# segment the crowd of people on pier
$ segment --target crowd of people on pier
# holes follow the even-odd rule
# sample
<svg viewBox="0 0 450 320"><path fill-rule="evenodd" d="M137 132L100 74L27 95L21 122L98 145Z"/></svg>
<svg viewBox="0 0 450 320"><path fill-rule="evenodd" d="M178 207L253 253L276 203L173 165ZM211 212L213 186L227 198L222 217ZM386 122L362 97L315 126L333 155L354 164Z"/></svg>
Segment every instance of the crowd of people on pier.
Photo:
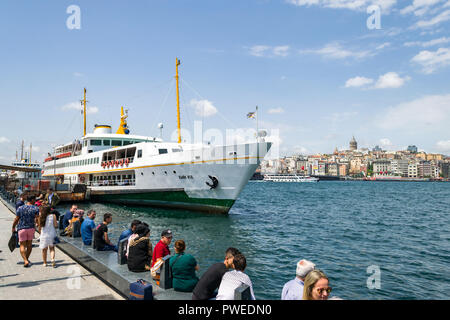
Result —
<svg viewBox="0 0 450 320"><path fill-rule="evenodd" d="M31 267L30 255L32 251L32 243L36 229L39 233L39 247L42 251L43 266L47 266L47 255L50 250L51 266L56 267L55 256L55 245L58 241L58 236L70 236L75 232L74 228L75 222L80 221L80 235L84 244L93 247L99 251L118 251L121 241L127 239L125 254L129 271L134 272L150 272L153 279L159 281L161 268L164 262L162 258L172 255L169 246L172 242L173 234L170 229L162 230L160 239L153 248L150 238L150 228L147 223L136 220L131 221L129 228L120 234L117 244L113 244L108 233L108 226L113 220L112 213L105 213L101 223L95 224L96 211L92 209L86 213L75 204L62 216L56 209L60 199L56 193L50 188L46 195L32 196L22 194L16 205L16 215L12 227L12 233L17 232L20 246L20 252L25 268ZM251 299L255 300L251 278L245 272L247 265L246 258L238 249L231 247L226 250L223 262L218 262L210 266L199 279L197 275L199 266L194 256L186 252L186 244L184 240L180 239L174 242L174 253L169 259L169 263L174 291L187 292L192 292L192 300L233 300L237 288L244 284L249 287ZM315 264L307 260L303 259L297 262L296 277L286 283L283 287L281 295L281 300L328 300L331 290L328 278L324 272L315 268ZM62 232L58 235L59 222L62 224Z"/></svg>

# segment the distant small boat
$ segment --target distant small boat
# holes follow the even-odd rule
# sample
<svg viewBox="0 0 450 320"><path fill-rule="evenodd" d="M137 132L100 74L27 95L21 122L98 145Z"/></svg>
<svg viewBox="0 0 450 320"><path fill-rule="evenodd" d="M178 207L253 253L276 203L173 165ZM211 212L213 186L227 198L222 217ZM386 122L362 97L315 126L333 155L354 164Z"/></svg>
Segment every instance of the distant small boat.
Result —
<svg viewBox="0 0 450 320"><path fill-rule="evenodd" d="M319 178L307 176L292 174L265 174L264 177L263 181L282 182L318 182Z"/></svg>

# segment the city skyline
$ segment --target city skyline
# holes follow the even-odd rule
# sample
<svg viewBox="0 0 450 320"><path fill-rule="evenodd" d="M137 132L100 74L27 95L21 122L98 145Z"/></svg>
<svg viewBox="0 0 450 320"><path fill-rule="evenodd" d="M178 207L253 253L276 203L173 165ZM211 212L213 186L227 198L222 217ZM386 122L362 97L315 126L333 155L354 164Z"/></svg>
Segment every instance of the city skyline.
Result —
<svg viewBox="0 0 450 320"><path fill-rule="evenodd" d="M377 145L386 150L402 150L412 143L429 153L450 154L450 91L448 84L450 73L450 1L346 0L251 0L234 3L227 1L135 1L132 6L125 2L66 0L41 3L4 1L0 5L0 34L5 49L0 52L3 76L0 80L1 108L5 122L0 133L0 162L13 161L23 139L26 147L33 143L33 158L41 161L54 146L82 137L82 118L79 101L86 86L88 97L88 132L92 132L94 124L108 124L115 128L119 125L120 106L130 109L128 121L132 134L159 136L158 123L164 123L164 138L169 141L176 126L176 101L173 87L176 57L181 58L181 126L192 132L194 120L203 120L205 130L212 127L221 130L255 128L255 122L245 116L259 106L259 128L280 133L276 138L280 157L293 152L311 154L332 152L346 148L353 134L361 147L372 148ZM371 5L379 6L379 26L370 24L377 11L368 10ZM72 6L79 8L79 26L69 27L77 21Z"/></svg>

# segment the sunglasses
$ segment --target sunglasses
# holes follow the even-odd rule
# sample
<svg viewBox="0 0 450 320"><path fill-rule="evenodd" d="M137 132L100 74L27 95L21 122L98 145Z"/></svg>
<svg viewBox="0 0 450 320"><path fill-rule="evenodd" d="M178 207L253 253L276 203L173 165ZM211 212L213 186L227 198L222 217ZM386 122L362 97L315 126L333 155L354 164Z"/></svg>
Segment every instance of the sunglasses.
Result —
<svg viewBox="0 0 450 320"><path fill-rule="evenodd" d="M319 295L322 295L324 291L326 291L328 295L329 294L331 294L329 293L333 290L332 289L331 287L328 287L324 288L317 288L316 291Z"/></svg>

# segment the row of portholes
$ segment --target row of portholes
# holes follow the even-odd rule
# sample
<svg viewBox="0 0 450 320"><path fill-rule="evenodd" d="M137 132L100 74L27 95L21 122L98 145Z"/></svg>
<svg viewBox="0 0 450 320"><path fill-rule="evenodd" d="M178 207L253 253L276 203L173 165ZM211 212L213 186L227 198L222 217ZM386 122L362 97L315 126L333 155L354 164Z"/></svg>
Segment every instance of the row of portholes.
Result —
<svg viewBox="0 0 450 320"><path fill-rule="evenodd" d="M174 171L173 170L173 174L176 174L178 172ZM165 172L163 173L167 175L167 171L163 171ZM152 172L152 175L155 175L155 172ZM141 175L143 175L143 172L141 172Z"/></svg>

